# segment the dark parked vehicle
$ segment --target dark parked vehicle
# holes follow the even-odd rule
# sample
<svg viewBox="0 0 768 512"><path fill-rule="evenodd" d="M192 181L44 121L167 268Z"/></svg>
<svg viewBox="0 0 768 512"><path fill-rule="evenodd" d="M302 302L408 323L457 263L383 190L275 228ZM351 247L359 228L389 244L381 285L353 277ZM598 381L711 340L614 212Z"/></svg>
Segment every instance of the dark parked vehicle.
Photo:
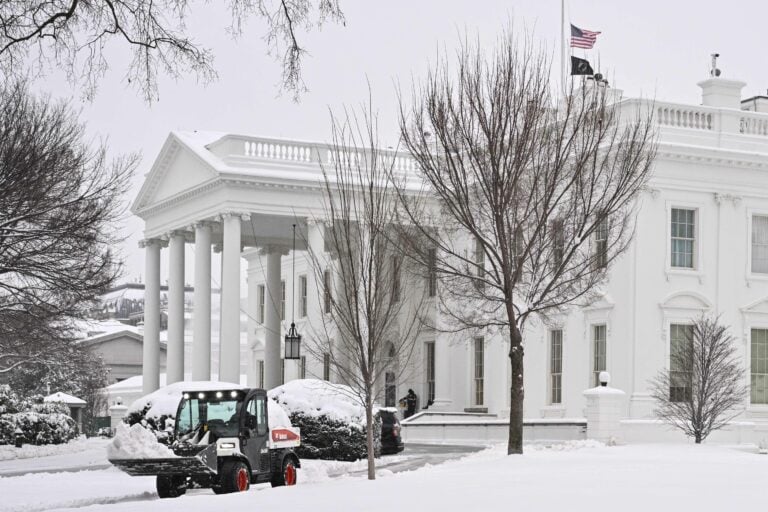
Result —
<svg viewBox="0 0 768 512"><path fill-rule="evenodd" d="M400 422L397 416L397 412L393 409L380 409L379 413L381 420L381 450L382 454L391 454L398 453L404 450L404 444L401 437L401 427Z"/></svg>

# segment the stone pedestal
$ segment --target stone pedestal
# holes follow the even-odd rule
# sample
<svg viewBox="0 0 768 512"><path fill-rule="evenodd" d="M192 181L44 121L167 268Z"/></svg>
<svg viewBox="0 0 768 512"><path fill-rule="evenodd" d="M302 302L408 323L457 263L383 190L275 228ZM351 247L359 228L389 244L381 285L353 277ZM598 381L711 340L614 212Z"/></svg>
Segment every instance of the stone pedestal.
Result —
<svg viewBox="0 0 768 512"><path fill-rule="evenodd" d="M612 443L622 442L621 426L620 422L624 413L626 396L623 391L605 385L589 389L582 392L586 399L587 438Z"/></svg>
<svg viewBox="0 0 768 512"><path fill-rule="evenodd" d="M110 422L110 426L112 429L116 429L118 425L122 422L123 418L127 415L128 407L124 405L120 404L115 404L109 408Z"/></svg>

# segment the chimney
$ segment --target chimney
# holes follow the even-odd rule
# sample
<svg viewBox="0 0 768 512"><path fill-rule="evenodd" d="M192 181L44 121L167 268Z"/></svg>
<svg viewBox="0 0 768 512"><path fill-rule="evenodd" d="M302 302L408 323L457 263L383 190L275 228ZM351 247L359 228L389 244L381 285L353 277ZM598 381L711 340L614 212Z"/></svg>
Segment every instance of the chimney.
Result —
<svg viewBox="0 0 768 512"><path fill-rule="evenodd" d="M723 108L741 109L741 90L747 83L735 80L730 80L718 77L714 77L706 80L702 81L697 84L702 90L702 105L707 106Z"/></svg>

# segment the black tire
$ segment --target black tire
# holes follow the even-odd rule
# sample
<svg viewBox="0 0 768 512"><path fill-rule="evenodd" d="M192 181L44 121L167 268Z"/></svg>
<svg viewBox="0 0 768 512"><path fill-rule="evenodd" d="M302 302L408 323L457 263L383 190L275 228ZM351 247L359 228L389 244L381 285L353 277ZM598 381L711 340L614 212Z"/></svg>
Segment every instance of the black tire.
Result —
<svg viewBox="0 0 768 512"><path fill-rule="evenodd" d="M157 475L156 480L156 488L159 498L175 498L185 494L186 488L185 478L183 476Z"/></svg>
<svg viewBox="0 0 768 512"><path fill-rule="evenodd" d="M221 473L219 490L213 489L218 494L237 492L243 492L249 490L251 475L247 465L241 461L235 460L228 460L223 463Z"/></svg>
<svg viewBox="0 0 768 512"><path fill-rule="evenodd" d="M281 470L280 472L274 474L271 480L271 486L273 487L297 485L297 467L296 460L291 456L286 456L283 460Z"/></svg>

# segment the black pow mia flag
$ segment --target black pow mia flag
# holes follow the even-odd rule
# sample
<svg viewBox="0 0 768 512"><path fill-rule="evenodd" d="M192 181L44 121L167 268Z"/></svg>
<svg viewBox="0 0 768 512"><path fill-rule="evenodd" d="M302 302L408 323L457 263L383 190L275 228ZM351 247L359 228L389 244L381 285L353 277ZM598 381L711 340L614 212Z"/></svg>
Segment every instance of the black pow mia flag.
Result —
<svg viewBox="0 0 768 512"><path fill-rule="evenodd" d="M571 75L593 75L594 73L593 69L590 64L586 59L582 59L572 56L571 57Z"/></svg>

